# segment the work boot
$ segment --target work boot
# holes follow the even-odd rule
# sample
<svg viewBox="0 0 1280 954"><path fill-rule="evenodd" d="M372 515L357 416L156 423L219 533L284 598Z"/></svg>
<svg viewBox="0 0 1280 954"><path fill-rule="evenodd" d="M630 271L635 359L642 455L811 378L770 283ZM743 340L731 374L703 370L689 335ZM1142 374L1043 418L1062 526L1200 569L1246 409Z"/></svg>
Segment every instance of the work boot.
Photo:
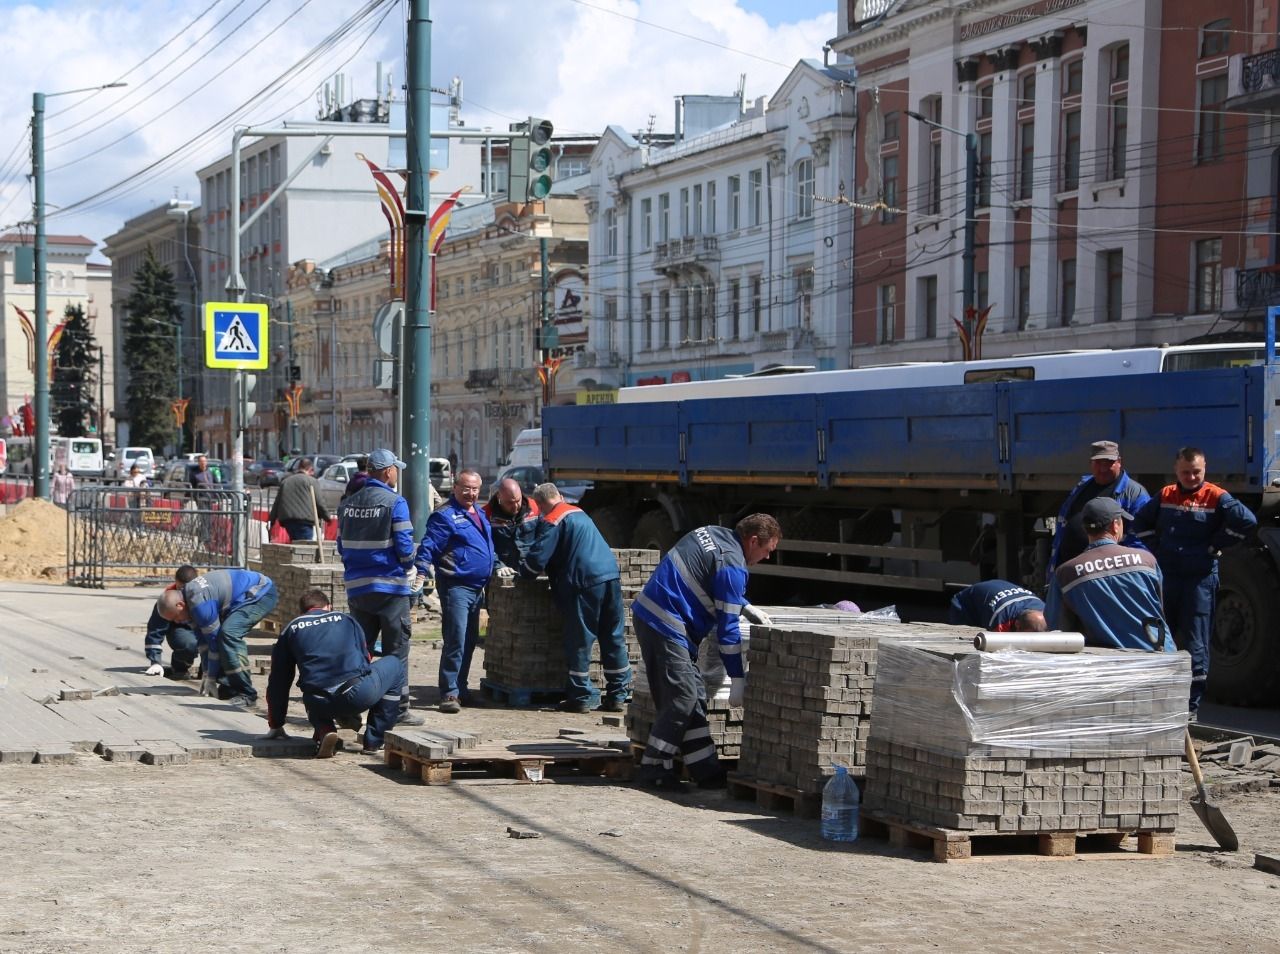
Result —
<svg viewBox="0 0 1280 954"><path fill-rule="evenodd" d="M461 707L458 697L454 696L446 696L439 704L438 708L441 713L452 714L460 713Z"/></svg>
<svg viewBox="0 0 1280 954"><path fill-rule="evenodd" d="M191 679L192 675L189 668L179 669L173 666L165 667L163 674L165 678L176 681L181 681Z"/></svg>
<svg viewBox="0 0 1280 954"><path fill-rule="evenodd" d="M341 746L341 739L337 732L332 731L325 734L318 744L316 755L316 759L328 759L333 757L335 753Z"/></svg>
<svg viewBox="0 0 1280 954"><path fill-rule="evenodd" d="M612 696L607 696L601 703L599 707L600 711L609 712L621 712L626 710L629 699Z"/></svg>
<svg viewBox="0 0 1280 954"><path fill-rule="evenodd" d="M253 711L258 708L258 702L256 698L251 698L245 695L240 694L229 697L226 701L238 708Z"/></svg>
<svg viewBox="0 0 1280 954"><path fill-rule="evenodd" d="M362 717L358 714L353 715L341 716L334 715L334 723L340 728L358 732L362 729Z"/></svg>
<svg viewBox="0 0 1280 954"><path fill-rule="evenodd" d="M410 709L405 709L400 712L395 725L408 726L420 726L425 725L425 718L420 714Z"/></svg>
<svg viewBox="0 0 1280 954"><path fill-rule="evenodd" d="M585 701L565 699L559 703L557 707L559 711L568 713L581 714L588 714L591 710L590 703Z"/></svg>

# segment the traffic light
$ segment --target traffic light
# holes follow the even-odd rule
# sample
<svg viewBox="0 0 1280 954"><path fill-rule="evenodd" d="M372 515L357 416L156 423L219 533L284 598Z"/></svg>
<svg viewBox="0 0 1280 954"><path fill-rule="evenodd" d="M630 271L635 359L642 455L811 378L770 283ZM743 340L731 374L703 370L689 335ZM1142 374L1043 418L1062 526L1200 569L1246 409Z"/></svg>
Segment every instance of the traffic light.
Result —
<svg viewBox="0 0 1280 954"><path fill-rule="evenodd" d="M549 120L531 117L525 123L512 124L508 160L508 186L507 193L509 201L541 201L550 194L552 185L552 156L550 145L554 127Z"/></svg>
<svg viewBox="0 0 1280 954"><path fill-rule="evenodd" d="M252 398L257 382L257 375L244 372L241 376L241 392L239 396L241 405L241 428L247 429L257 410L257 404Z"/></svg>

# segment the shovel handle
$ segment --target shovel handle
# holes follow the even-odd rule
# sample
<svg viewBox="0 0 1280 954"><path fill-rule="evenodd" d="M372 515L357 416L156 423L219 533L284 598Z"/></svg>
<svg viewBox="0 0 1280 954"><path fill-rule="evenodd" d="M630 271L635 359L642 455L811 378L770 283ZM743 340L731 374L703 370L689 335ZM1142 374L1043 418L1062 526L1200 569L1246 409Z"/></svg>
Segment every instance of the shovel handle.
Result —
<svg viewBox="0 0 1280 954"><path fill-rule="evenodd" d="M1190 733L1188 728L1185 734L1184 744L1186 757L1191 769L1192 774L1203 799L1204 788L1203 777Z"/></svg>

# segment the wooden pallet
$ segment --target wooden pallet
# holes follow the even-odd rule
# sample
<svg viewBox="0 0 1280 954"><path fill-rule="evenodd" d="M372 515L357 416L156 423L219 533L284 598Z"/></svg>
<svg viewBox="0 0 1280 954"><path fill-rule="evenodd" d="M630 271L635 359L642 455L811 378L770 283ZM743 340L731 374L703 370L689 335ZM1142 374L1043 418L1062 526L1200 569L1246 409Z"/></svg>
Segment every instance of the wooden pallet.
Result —
<svg viewBox="0 0 1280 954"><path fill-rule="evenodd" d="M964 831L923 824L885 813L863 809L860 813L860 836L886 838L892 847L932 849L934 862L966 861L974 856L974 843L997 850L1005 858L1011 853L1033 857L1074 858L1087 854L1115 858L1171 855L1175 847L1174 832L1107 829L1029 833L1012 831ZM1130 835L1136 836L1137 851L1129 850L1122 847ZM1085 851L1077 854L1083 840Z"/></svg>
<svg viewBox="0 0 1280 954"><path fill-rule="evenodd" d="M742 800L753 800L762 809L773 811L789 811L800 818L820 818L822 795L804 792L797 789L746 776L732 771L727 778L727 788L731 797Z"/></svg>
<svg viewBox="0 0 1280 954"><path fill-rule="evenodd" d="M523 784L550 781L549 774L571 771L583 776L629 778L631 769L631 754L618 749L564 739L542 741L488 742L471 749L456 750L443 758L436 759L400 748L388 739L384 757L388 766L419 777L428 785L447 785L453 780L455 772L477 772L514 778Z"/></svg>
<svg viewBox="0 0 1280 954"><path fill-rule="evenodd" d="M258 622L252 635L278 636L284 626L278 621L270 617L266 617Z"/></svg>
<svg viewBox="0 0 1280 954"><path fill-rule="evenodd" d="M524 708L559 703L564 697L564 688L546 689L508 687L487 679L481 678L480 688L494 701L499 704L516 708Z"/></svg>

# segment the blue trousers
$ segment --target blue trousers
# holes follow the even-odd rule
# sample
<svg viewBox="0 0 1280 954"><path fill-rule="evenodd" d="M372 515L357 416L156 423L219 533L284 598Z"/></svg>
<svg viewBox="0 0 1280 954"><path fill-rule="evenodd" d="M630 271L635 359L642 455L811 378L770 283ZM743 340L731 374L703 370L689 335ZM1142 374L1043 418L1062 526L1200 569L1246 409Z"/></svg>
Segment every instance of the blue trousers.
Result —
<svg viewBox="0 0 1280 954"><path fill-rule="evenodd" d="M279 521L288 534L291 542L300 541L310 541L314 539L314 522L305 520L288 519Z"/></svg>
<svg viewBox="0 0 1280 954"><path fill-rule="evenodd" d="M219 660L223 678L232 695L241 695L256 702L258 693L251 679L246 637L277 605L278 595L274 585L268 585L255 601L238 606L222 620L218 640Z"/></svg>
<svg viewBox="0 0 1280 954"><path fill-rule="evenodd" d="M171 669L177 673L188 671L195 661L198 650L198 642L196 634L190 627L179 624L170 624L166 633L166 640L171 649Z"/></svg>
<svg viewBox="0 0 1280 954"><path fill-rule="evenodd" d="M468 679L471 662L478 641L479 627L479 614L484 602L484 589L444 582L438 576L437 584L442 610L442 635L443 647L439 666L438 687L441 700L452 697L459 699L465 704L469 698Z"/></svg>
<svg viewBox="0 0 1280 954"><path fill-rule="evenodd" d="M722 772L707 720L707 702L704 680L699 666L686 647L656 632L640 619L633 616L633 623L657 712L642 756L639 777L643 781L674 773L674 756L680 756L690 777L696 781L710 779Z"/></svg>
<svg viewBox="0 0 1280 954"><path fill-rule="evenodd" d="M1163 583L1164 609L1177 648L1190 652L1192 663L1192 678L1188 708L1194 713L1198 708L1205 690L1209 668L1213 619L1219 579L1216 570L1204 576L1165 573Z"/></svg>
<svg viewBox="0 0 1280 954"><path fill-rule="evenodd" d="M409 687L407 678L411 637L410 596L375 592L352 597L349 601L350 614L364 631L368 651L373 656L375 644L381 639L381 656L396 656L403 663L404 677L399 688L400 701L398 710L403 711L409 709Z"/></svg>
<svg viewBox="0 0 1280 954"><path fill-rule="evenodd" d="M368 672L348 682L334 695L304 692L303 701L317 741L327 733L335 730L334 717L351 717L369 713L365 730L365 746L375 749L383 744L385 732L394 726L399 716L400 688L408 679L404 663L398 656L383 656L374 660Z"/></svg>
<svg viewBox="0 0 1280 954"><path fill-rule="evenodd" d="M599 641L601 662L606 684L603 691L618 702L628 699L632 676L625 641L620 581L616 579L566 593L554 592L564 620L564 650L568 672L566 697L568 701L591 704L596 696L589 674L590 651L593 642Z"/></svg>

